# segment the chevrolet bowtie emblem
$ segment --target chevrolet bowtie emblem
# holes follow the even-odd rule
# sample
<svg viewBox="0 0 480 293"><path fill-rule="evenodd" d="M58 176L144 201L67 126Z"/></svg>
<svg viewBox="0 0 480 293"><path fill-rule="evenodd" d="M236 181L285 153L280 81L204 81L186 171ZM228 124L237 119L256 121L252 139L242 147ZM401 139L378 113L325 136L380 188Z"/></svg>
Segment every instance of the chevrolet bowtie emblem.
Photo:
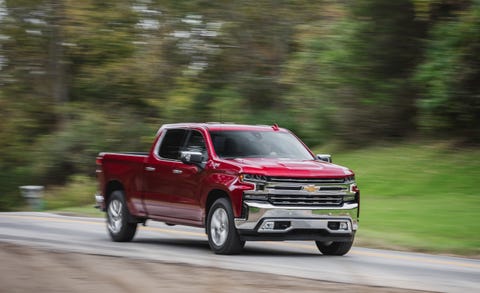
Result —
<svg viewBox="0 0 480 293"><path fill-rule="evenodd" d="M320 187L315 185L306 185L302 187L303 190L311 193L318 191L319 191Z"/></svg>

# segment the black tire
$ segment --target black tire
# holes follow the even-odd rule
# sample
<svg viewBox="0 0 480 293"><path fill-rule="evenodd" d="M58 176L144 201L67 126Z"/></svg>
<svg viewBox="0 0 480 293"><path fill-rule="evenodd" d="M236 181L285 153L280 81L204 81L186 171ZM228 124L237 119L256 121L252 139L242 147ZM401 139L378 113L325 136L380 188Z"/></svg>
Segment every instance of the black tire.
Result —
<svg viewBox="0 0 480 293"><path fill-rule="evenodd" d="M108 201L106 212L107 222L107 229L112 240L116 242L127 242L132 240L136 232L137 226L137 222L129 222L131 217L125 202L124 191L118 190L112 193Z"/></svg>
<svg viewBox="0 0 480 293"><path fill-rule="evenodd" d="M352 241L344 242L326 242L316 241L316 244L320 252L324 255L328 255L341 256L347 254L350 250L353 244L353 239Z"/></svg>
<svg viewBox="0 0 480 293"><path fill-rule="evenodd" d="M227 255L240 253L245 245L245 241L242 241L235 227L232 208L230 202L225 198L220 198L215 201L209 211L207 219L207 228L208 240L211 250L217 254L222 254Z"/></svg>

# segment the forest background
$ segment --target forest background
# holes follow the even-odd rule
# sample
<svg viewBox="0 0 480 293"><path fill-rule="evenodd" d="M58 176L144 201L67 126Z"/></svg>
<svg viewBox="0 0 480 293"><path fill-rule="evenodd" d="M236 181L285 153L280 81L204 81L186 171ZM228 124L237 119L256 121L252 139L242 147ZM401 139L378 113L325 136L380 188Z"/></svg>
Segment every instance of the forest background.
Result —
<svg viewBox="0 0 480 293"><path fill-rule="evenodd" d="M332 150L348 154L340 162L360 171L371 168L383 157L385 166L396 166L418 150L426 150L421 155L427 165L445 155L466 154L460 161L467 167L454 173L467 178L461 183L475 185L470 179L478 178L478 144L480 140L480 0L358 0L354 1L258 0L253 1L103 0L0 0L0 210L18 209L22 200L17 186L28 184L46 185L49 192L51 208L93 201L95 157L99 151L147 151L160 124L175 122L225 121L239 123L271 124L276 123L293 131L315 150ZM364 175L364 183L371 186L370 191L388 195L392 186L388 180L401 174L382 169ZM478 193L462 185L459 191L475 197L473 203L478 204ZM377 150L379 155L361 151L381 145L394 151ZM440 152L433 146L434 157L427 158L432 149L423 149L426 145L437 145L444 142ZM402 151L394 148L413 141L415 146ZM377 184L386 171L391 173L384 184ZM403 154L392 161L392 152ZM404 171L416 165L415 159Z"/></svg>
<svg viewBox="0 0 480 293"><path fill-rule="evenodd" d="M340 1L272 0L216 1L194 0L0 0L0 211L23 210L27 208L19 190L22 185L42 185L46 187L42 209L49 211L80 206L81 214L92 211L95 183L95 158L99 151L147 151L159 126L163 123L221 121L255 124L278 124L293 131L316 152L333 152L334 161L355 170L362 193L361 229L356 240L362 245L474 255L480 256L480 240L477 208L480 200L476 186L480 173L480 0L370 0Z"/></svg>

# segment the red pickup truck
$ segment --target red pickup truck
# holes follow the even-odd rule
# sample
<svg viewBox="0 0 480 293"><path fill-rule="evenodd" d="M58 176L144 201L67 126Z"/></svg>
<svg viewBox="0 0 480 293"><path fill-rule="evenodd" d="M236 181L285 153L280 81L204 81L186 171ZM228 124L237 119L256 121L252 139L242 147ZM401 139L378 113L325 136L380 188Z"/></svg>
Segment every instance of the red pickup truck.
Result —
<svg viewBox="0 0 480 293"><path fill-rule="evenodd" d="M150 219L173 225L184 225L205 227L211 249L217 254L233 254L241 252L246 241L267 240L313 240L324 255L343 255L350 251L358 225L360 193L355 181L354 173L347 168L332 164L329 155L315 155L294 135L288 130L274 126L241 125L216 123L166 124L159 129L149 153L100 153L96 160L99 189L95 197L97 204L107 214L107 228L113 241L129 241L133 239L138 224Z"/></svg>

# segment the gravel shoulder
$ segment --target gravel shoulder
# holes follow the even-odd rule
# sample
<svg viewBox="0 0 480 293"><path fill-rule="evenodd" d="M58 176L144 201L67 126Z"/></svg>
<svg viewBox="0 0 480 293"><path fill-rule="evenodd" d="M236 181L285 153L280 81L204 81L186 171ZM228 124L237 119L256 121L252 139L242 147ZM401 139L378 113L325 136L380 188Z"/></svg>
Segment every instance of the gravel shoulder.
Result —
<svg viewBox="0 0 480 293"><path fill-rule="evenodd" d="M105 293L114 292L261 292L371 292L416 292L407 290L384 287L374 287L326 282L268 274L225 270L216 268L201 267L178 264L169 264L136 259L64 252L40 249L14 244L0 242L0 260L2 264L0 268L0 292L101 292Z"/></svg>

